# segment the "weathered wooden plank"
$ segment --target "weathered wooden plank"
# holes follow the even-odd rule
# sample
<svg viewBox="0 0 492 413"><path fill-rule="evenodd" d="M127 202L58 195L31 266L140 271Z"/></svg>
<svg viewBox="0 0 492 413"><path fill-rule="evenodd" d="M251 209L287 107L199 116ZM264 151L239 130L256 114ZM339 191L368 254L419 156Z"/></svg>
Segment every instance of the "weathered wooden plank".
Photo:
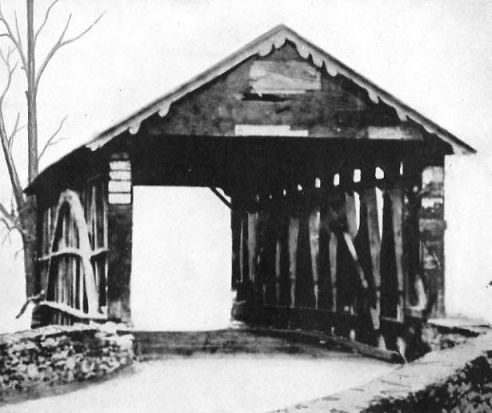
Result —
<svg viewBox="0 0 492 413"><path fill-rule="evenodd" d="M276 230L269 203L259 212L258 227L258 257L256 293L260 302L264 304L268 303L275 304L275 298L275 242L276 238L275 234Z"/></svg>
<svg viewBox="0 0 492 413"><path fill-rule="evenodd" d="M50 254L44 255L38 258L37 261L42 262L47 261L52 258L65 255L70 256L70 255L74 256L81 257L81 253L79 247L63 247L62 249L58 249ZM91 252L90 255L91 257L95 257L102 254L108 252L107 248L100 248Z"/></svg>
<svg viewBox="0 0 492 413"><path fill-rule="evenodd" d="M381 279L381 311L382 319L388 318L398 321L400 303L400 296L398 286L395 250L395 240L393 226L393 209L391 195L390 196L391 189L385 189L383 196L383 233L381 243L381 259L380 263ZM397 350L397 333L390 329L382 329L382 331L386 345L388 349Z"/></svg>
<svg viewBox="0 0 492 413"><path fill-rule="evenodd" d="M51 301L40 301L39 306L43 307L47 307L55 310L61 313L67 314L73 316L78 319L83 320L93 320L104 321L107 317L103 314L95 312L96 313L87 313L78 309L76 309L64 303ZM57 320L61 320L59 314L55 317Z"/></svg>
<svg viewBox="0 0 492 413"><path fill-rule="evenodd" d="M281 246L280 241L281 223L279 217L280 217L280 213L277 199L273 200L274 194L267 207L268 215L268 219L266 229L266 235L263 267L262 269L265 278L264 285L264 304L279 304L280 292L281 268L280 252Z"/></svg>
<svg viewBox="0 0 492 413"><path fill-rule="evenodd" d="M347 223L348 233L353 240L356 236L358 231L357 220L357 212L355 197L355 193L352 191L346 191L345 194L346 217Z"/></svg>
<svg viewBox="0 0 492 413"><path fill-rule="evenodd" d="M91 245L94 250L96 247L98 237L97 230L98 230L97 225L96 202L96 188L94 185L90 185L87 191L88 193L89 205L85 207L89 210L85 212L87 212L88 216L88 224L89 236L91 241Z"/></svg>
<svg viewBox="0 0 492 413"><path fill-rule="evenodd" d="M330 232L329 248L330 270L331 279L332 297L332 312L337 310L337 276L338 278L337 269L338 242L338 238L335 232Z"/></svg>
<svg viewBox="0 0 492 413"><path fill-rule="evenodd" d="M376 192L376 188L370 188L364 191L365 204L367 209L367 224L369 239L369 244L371 256L372 274L376 290L378 292L381 284L380 267L380 255L381 243L379 226L378 206Z"/></svg>
<svg viewBox="0 0 492 413"><path fill-rule="evenodd" d="M352 350L364 355L385 361L399 363L404 362L401 356L398 352L375 348L375 347L362 343L345 338L324 333L317 331L302 331L287 329L270 328L266 329L256 327L251 329L254 332L277 337L281 336L287 338L289 337L296 338L296 341L303 340L315 341L312 343L326 343L332 345L339 346L346 349Z"/></svg>
<svg viewBox="0 0 492 413"><path fill-rule="evenodd" d="M423 286L419 257L420 247L419 220L419 213L421 205L422 171L422 164L420 158L409 157L404 163L404 169L405 199L403 217L403 241L404 255L406 266L406 274L404 287L405 291L405 314L421 312L427 306L427 300Z"/></svg>
<svg viewBox="0 0 492 413"><path fill-rule="evenodd" d="M396 270L398 294L398 307L397 320L403 320L405 304L404 303L404 288L405 276L403 242L403 191L399 188L390 189L390 195L392 206L393 232L394 239L395 253Z"/></svg>
<svg viewBox="0 0 492 413"><path fill-rule="evenodd" d="M353 243L352 238L349 233L344 231L341 235L346 244L348 250L351 256L361 285L363 289L368 290L368 284L364 273L358 257L356 249Z"/></svg>
<svg viewBox="0 0 492 413"><path fill-rule="evenodd" d="M417 128L409 126L370 126L365 129L359 134L359 138L363 138L377 140L403 140L407 141L411 140L415 141L419 141L423 140L422 134Z"/></svg>
<svg viewBox="0 0 492 413"><path fill-rule="evenodd" d="M248 224L248 269L249 281L256 285L257 272L258 244L258 219L259 217L258 212L248 212L247 220Z"/></svg>
<svg viewBox="0 0 492 413"><path fill-rule="evenodd" d="M289 219L289 233L288 237L289 261L289 269L290 291L290 306L295 308L296 304L296 294L297 272L297 262L298 240L299 235L300 219L297 217L290 216Z"/></svg>
<svg viewBox="0 0 492 413"><path fill-rule="evenodd" d="M319 246L320 238L320 208L318 204L310 213L309 220L309 227L310 249L312 271L314 287L315 308L319 307L320 280L319 255L320 250Z"/></svg>
<svg viewBox="0 0 492 413"><path fill-rule="evenodd" d="M319 233L319 246L318 259L319 277L318 281L319 289L318 308L327 309L332 309L332 289L331 280L330 257L330 236L331 232L329 224L330 224L330 216L327 210L325 203L326 202L324 198L326 195L323 190L321 199Z"/></svg>
<svg viewBox="0 0 492 413"><path fill-rule="evenodd" d="M296 262L296 306L315 307L314 287L314 283L312 271L310 232L309 224L310 218L310 214L307 200L304 198L303 202L299 204L299 229Z"/></svg>
<svg viewBox="0 0 492 413"><path fill-rule="evenodd" d="M308 63L304 61L294 60L262 60L254 61L250 70L250 85L254 92L260 94L295 94L304 93L308 90L321 90L321 74L318 70Z"/></svg>
<svg viewBox="0 0 492 413"><path fill-rule="evenodd" d="M241 249L240 244L241 246L241 213L233 207L231 210L231 234L232 240L231 244L232 250L232 260L231 267L232 271L231 278L231 286L233 290L237 290L240 286L241 282L241 272L240 268L241 264L241 257L240 253ZM234 205L234 199L233 202Z"/></svg>
<svg viewBox="0 0 492 413"><path fill-rule="evenodd" d="M111 252L108 257L108 318L116 321L131 322L130 293L131 272L132 264L132 230L133 222L132 203L124 205L116 204L110 204L108 210L108 230L109 234L108 247Z"/></svg>
<svg viewBox="0 0 492 413"><path fill-rule="evenodd" d="M369 306L371 326L373 330L377 331L380 327L380 314L378 310L375 306L371 305L373 301L370 296L371 292L369 289L369 283L366 275L364 272L361 264L354 244L351 237L347 232L343 232L342 236L347 246L349 252L351 256L358 275L360 284L362 288L363 299L365 299ZM363 316L363 314L359 314L359 316Z"/></svg>
<svg viewBox="0 0 492 413"><path fill-rule="evenodd" d="M374 342L374 332L379 326L379 318L375 315L376 311L374 295L374 284L372 274L372 269L369 239L367 209L365 198L363 194L363 190L361 187L362 195L359 196L360 202L360 216L359 229L356 237L353 241L354 245L364 277L368 286L367 288L357 288L357 295L354 306L355 311L359 316L359 322L356 329L356 340L369 344Z"/></svg>
<svg viewBox="0 0 492 413"><path fill-rule="evenodd" d="M289 216L286 202L280 202L277 211L278 226L277 253L276 262L278 262L278 271L277 278L279 290L278 291L278 298L277 303L283 305L288 306L290 301L290 264L289 241Z"/></svg>
<svg viewBox="0 0 492 413"><path fill-rule="evenodd" d="M378 203L377 201L376 188L369 188L364 191L365 206L367 209L367 225L369 241L369 246L371 258L371 265L374 290L374 301L372 304L374 310L373 326L376 331L380 330L380 324L381 308L380 299L381 293L380 289L381 285L380 262L381 244L379 225ZM378 338L378 345L385 348L384 339L379 333Z"/></svg>
<svg viewBox="0 0 492 413"><path fill-rule="evenodd" d="M243 212L241 213L240 234L239 256L240 272L240 278L243 285L249 277L248 266L248 262L247 255L248 245L247 241L248 237L247 214Z"/></svg>
<svg viewBox="0 0 492 413"><path fill-rule="evenodd" d="M281 252L282 254L281 247L281 241L279 237L278 237L276 241L275 250L275 282L276 302L280 304L281 290L281 281L282 277L281 264Z"/></svg>

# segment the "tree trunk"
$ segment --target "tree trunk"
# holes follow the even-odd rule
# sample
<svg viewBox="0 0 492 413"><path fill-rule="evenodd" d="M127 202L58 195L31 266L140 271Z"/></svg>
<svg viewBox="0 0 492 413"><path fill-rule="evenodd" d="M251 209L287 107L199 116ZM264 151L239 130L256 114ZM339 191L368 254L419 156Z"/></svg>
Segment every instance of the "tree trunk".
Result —
<svg viewBox="0 0 492 413"><path fill-rule="evenodd" d="M34 295L39 292L36 287L35 278L36 246L36 206L34 197L29 197L25 203L23 210L19 211L20 222L24 231L22 237L24 256L24 265L26 281L26 296L29 297Z"/></svg>
<svg viewBox="0 0 492 413"><path fill-rule="evenodd" d="M28 81L26 94L28 107L28 183L31 184L38 174L38 138L37 133L36 82L35 52L34 29L34 0L27 0L27 70L27 79ZM24 251L24 262L26 282L26 293L27 297L33 296L37 292L35 283L36 237L36 201L34 197L28 197L23 208L19 212L19 214L24 232L22 236Z"/></svg>
<svg viewBox="0 0 492 413"><path fill-rule="evenodd" d="M35 78L36 74L35 63L34 25L33 18L33 0L27 0L27 42L28 46L27 59L27 71L28 87L27 91L28 113L28 179L29 185L34 180L38 173L38 148L37 125L36 90L36 82Z"/></svg>

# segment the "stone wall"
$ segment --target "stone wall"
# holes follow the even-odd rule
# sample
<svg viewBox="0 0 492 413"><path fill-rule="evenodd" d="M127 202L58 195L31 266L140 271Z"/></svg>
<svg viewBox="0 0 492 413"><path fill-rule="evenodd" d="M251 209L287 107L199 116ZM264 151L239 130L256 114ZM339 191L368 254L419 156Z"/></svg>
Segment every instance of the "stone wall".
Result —
<svg viewBox="0 0 492 413"><path fill-rule="evenodd" d="M35 392L41 393L54 385L100 378L104 377L132 363L134 355L133 348L133 336L128 334L118 335L114 324L110 323L102 326L77 325L73 326L51 326L10 334L0 334L0 401L6 401L24 395Z"/></svg>
<svg viewBox="0 0 492 413"><path fill-rule="evenodd" d="M337 413L354 412L374 413L393 412L414 412L418 413L433 412L445 413L474 412L492 412L492 333L487 333L475 338L468 339L465 343L444 350L431 352L420 359L397 368L389 374L370 382L363 386L340 393L300 404L278 411L287 412L304 412L308 413L327 412Z"/></svg>

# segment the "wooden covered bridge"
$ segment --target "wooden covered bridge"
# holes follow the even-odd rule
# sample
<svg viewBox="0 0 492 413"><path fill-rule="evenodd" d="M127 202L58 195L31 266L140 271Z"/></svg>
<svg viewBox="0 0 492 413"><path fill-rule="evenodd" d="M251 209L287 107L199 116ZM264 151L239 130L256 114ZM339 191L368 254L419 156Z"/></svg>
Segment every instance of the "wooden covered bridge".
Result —
<svg viewBox="0 0 492 413"><path fill-rule="evenodd" d="M232 262L231 267L232 288L237 292L233 316L253 325L319 330L361 342L395 348L397 337L405 335L407 324L444 312L444 230L443 207L444 159L445 155L473 153L474 149L285 26L278 26L196 77L95 138L46 169L26 190L38 199L38 255L34 294L44 291L46 296L34 319L42 323L68 323L88 319L131 322L132 216L134 185L208 187L231 209Z"/></svg>

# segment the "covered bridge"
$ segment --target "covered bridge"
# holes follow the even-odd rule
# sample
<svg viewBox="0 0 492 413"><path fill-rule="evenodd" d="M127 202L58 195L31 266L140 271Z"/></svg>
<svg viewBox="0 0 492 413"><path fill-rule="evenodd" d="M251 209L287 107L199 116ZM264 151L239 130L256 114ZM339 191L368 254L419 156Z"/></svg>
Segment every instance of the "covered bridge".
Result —
<svg viewBox="0 0 492 413"><path fill-rule="evenodd" d="M176 89L96 137L46 169L25 191L36 196L38 204L36 294L43 290L46 296L35 318L40 323L68 323L88 319L132 322L132 251L134 195L136 186L206 187L230 208L230 283L236 294L233 315L249 324L321 330L371 344L384 343L392 349L408 323L444 312L444 194L444 159L445 155L474 153L474 149L285 26L278 26ZM166 273L152 274L155 285L165 281ZM167 253L149 245L148 255ZM211 245L222 241L210 238Z"/></svg>

